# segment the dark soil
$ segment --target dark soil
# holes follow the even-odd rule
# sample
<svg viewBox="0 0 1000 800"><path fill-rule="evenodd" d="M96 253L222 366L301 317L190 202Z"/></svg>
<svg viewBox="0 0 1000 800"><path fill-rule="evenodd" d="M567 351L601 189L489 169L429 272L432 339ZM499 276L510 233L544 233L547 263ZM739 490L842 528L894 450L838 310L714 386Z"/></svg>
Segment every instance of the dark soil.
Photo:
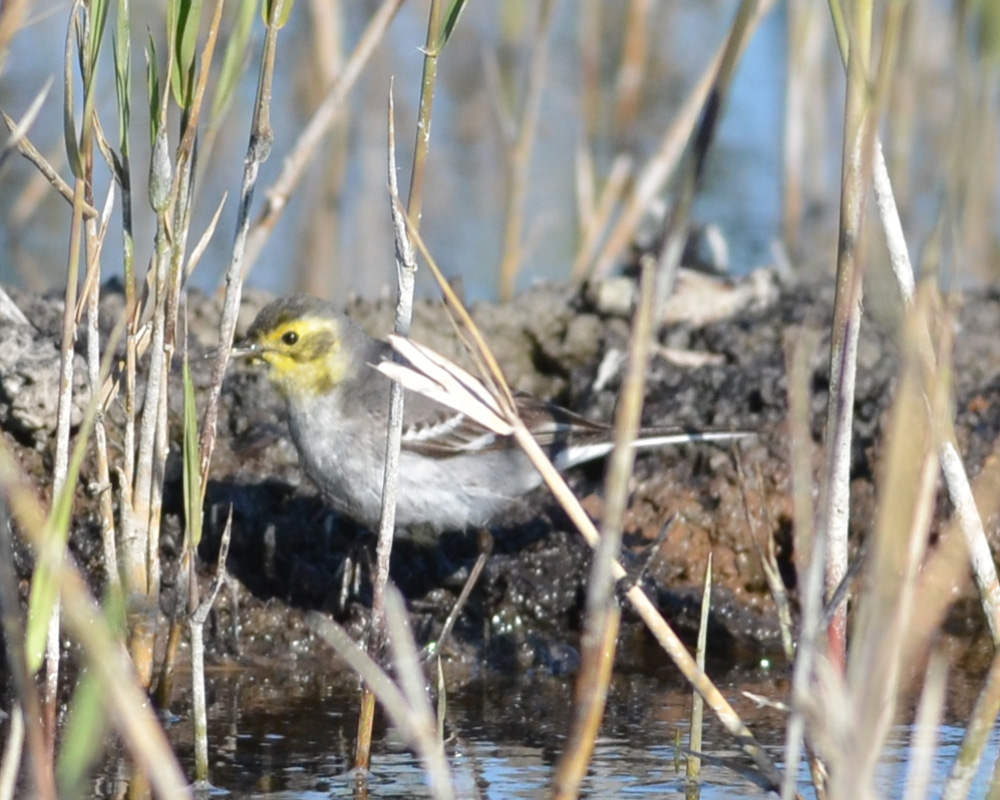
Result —
<svg viewBox="0 0 1000 800"><path fill-rule="evenodd" d="M732 446L691 445L644 453L638 458L626 524L624 561L683 637L694 639L707 556L713 555L713 594L709 651L719 668L781 657L779 627L759 555L773 536L780 573L795 602L795 577L787 415L786 359L791 346L813 340L809 383L813 462L819 470L827 387L828 332L833 290L802 286L782 289L718 322L675 322L664 327L649 374L644 423L750 431L756 434ZM282 403L259 373L234 364L225 385L216 453L207 497L201 578L208 585L228 509L233 509L233 538L228 567L231 578L212 617L207 644L215 661L305 663L329 657L304 620L311 609L329 613L361 638L370 606L373 537L330 509L301 470L287 434ZM546 490L539 490L492 530L496 548L445 650L455 666L470 670L532 670L562 675L574 671L590 551ZM593 293L545 285L506 305L478 305L473 311L513 386L553 400L594 419L611 420L622 373L619 357L627 346L628 320L597 309ZM0 427L32 480L48 494L61 300L11 293L31 325L0 320ZM959 443L973 477L993 445L1000 419L996 401L1000 378L1000 305L993 291L964 297L959 307L954 373ZM852 544L855 548L873 525L880 440L897 372L892 314L867 316L860 351L852 471ZM391 575L408 600L419 642L434 640L479 550L475 532L451 532L430 541L418 531L395 542ZM172 606L182 527L180 452L180 379L172 388L172 438L162 537L165 614ZM92 474L84 474L70 547L99 592L103 579ZM211 361L198 357L214 348L218 301L192 294L188 302L194 382L202 394L210 379ZM418 302L413 336L452 357L462 357L440 303ZM625 613L619 661L622 668L641 670L663 658L636 616ZM948 626L972 653L983 615L965 585ZM572 472L571 485L595 519L602 517L602 463ZM348 311L376 333L389 330L389 306L354 303ZM107 289L102 316L109 331L122 307L121 295ZM244 304L243 331L266 299L251 293ZM16 557L20 576L29 577L31 555L22 548ZM698 357L696 366L679 366L677 352Z"/></svg>

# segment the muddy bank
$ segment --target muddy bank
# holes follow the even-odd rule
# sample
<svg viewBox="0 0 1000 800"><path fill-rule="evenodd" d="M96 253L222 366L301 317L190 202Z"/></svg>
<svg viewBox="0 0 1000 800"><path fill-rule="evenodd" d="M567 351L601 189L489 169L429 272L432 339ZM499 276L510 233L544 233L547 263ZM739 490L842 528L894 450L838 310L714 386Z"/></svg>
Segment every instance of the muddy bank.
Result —
<svg viewBox="0 0 1000 800"><path fill-rule="evenodd" d="M827 335L833 290L806 286L780 288L770 277L757 276L759 291L747 292L724 319L711 320L705 294L689 302L699 316L665 326L649 375L644 423L755 431L738 446L746 481L740 478L734 447L692 445L645 453L638 459L626 526L627 562L680 634L694 637L705 559L713 553L715 594L709 644L716 669L780 657L779 628L756 547L773 536L783 579L795 597L786 405L786 350L809 330L818 332L810 363L811 428L817 466L827 387ZM352 586L345 579L345 560L370 561L372 538L329 508L300 469L286 430L282 403L259 373L235 365L227 379L219 425L220 437L208 490L203 564L212 565L229 505L235 514L229 590L223 592L211 624L209 646L214 660L284 665L332 658L306 629L305 612L316 609L332 614L360 637L370 601L368 570L361 568ZM570 673L573 669L590 551L543 488L494 529L495 551L446 651L455 667ZM629 332L618 285L583 292L564 287L538 287L506 306L479 304L473 310L513 386L543 396L596 419L611 420ZM55 397L50 384L56 377L60 300L10 293L25 319L5 313L0 330L7 345L0 354L0 426L33 480L47 489ZM971 476L976 474L1000 427L995 399L1000 379L1000 303L991 291L961 301L955 361L958 436ZM880 436L892 394L896 364L891 315L868 317L860 350L853 465L852 544L856 547L873 523ZM396 542L391 573L407 598L420 642L434 639L478 551L474 533L450 532L431 544L418 533ZM180 381L172 393L174 418L162 541L165 609L169 607L181 538ZM71 546L98 588L102 579L92 476L84 473ZM416 307L414 337L453 357L460 356L448 319L437 302L423 301ZM216 299L192 294L188 302L194 356L212 350L220 306ZM620 665L641 670L662 658L636 618L626 614ZM973 655L982 624L977 602L962 601L951 615L956 647ZM573 471L569 480L590 513L601 518L603 464ZM376 334L389 329L389 305L352 302L347 310ZM101 322L110 330L124 305L120 293L106 291ZM192 359L196 388L204 393L210 377L210 360ZM266 298L250 291L241 318L244 330ZM31 555L21 550L17 570L27 578ZM670 518L673 522L661 544L656 541Z"/></svg>

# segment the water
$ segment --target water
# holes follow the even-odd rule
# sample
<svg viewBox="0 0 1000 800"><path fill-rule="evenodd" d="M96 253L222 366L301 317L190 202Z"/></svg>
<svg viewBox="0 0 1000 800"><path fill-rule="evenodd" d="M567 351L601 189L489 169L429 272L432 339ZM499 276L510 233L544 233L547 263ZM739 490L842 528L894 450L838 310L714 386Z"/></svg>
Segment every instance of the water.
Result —
<svg viewBox="0 0 1000 800"><path fill-rule="evenodd" d="M233 799L347 797L354 795L353 753L358 696L354 680L341 674L249 670L212 674L209 679L209 747L212 786ZM449 689L446 751L457 797L503 798L547 798L570 725L572 685L568 680L522 674L517 678L481 677ZM679 731L682 748L688 739L691 696L666 669L661 675L620 675L613 680L602 727L582 793L591 797L684 797L684 755L673 746ZM765 669L731 672L719 687L780 767L785 723L779 711L758 708L742 696L743 690L783 700L789 688L784 677ZM701 797L709 799L767 796L752 779L755 770L718 723L706 716ZM427 796L421 764L378 718L368 796L382 800ZM911 726L899 725L892 730L878 769L876 789L881 797L901 797L905 784ZM940 793L961 740L963 729L953 721L940 727L932 768L931 797ZM193 773L193 759L186 696L173 706L179 720L167 729L187 773ZM970 796L985 797L1000 739L1000 728L995 728ZM799 769L799 787L803 797L814 798L807 769Z"/></svg>
<svg viewBox="0 0 1000 800"><path fill-rule="evenodd" d="M377 293L394 282L393 248L385 185L386 99L390 75L394 79L401 192L407 188L426 23L426 3L404 3L383 45L351 96L345 172L336 228L308 211L316 201L322 164L311 167L252 274L251 283L279 292L289 291L310 270L334 274L328 293ZM502 35L500 6L471 3L441 61L422 233L447 274L462 277L469 299L494 295L502 241L507 169L483 61L498 53L505 87L517 96L523 84L534 11L528 3L524 32L511 42ZM728 240L733 268L739 274L768 261L770 243L780 234L781 106L784 64L784 17L771 14L747 51L694 217L703 223L718 223ZM575 167L577 145L585 136L580 110L583 102L577 37L581 17L575 3L560 3L554 20L550 63L526 201L525 257L519 285L567 277L576 249ZM610 117L621 35L616 15L604 13L602 87L605 117L589 139L601 176L615 153L630 149L638 163L650 155L730 24L734 3L686 1L655 9L650 18L650 71L635 131L626 144L619 142ZM64 281L70 207L49 188L39 188L41 203L25 221L11 216L36 171L18 157L0 178L0 244L9 255L0 266L0 280L40 287L58 286ZM67 175L62 154L61 68L67 13L61 9L38 17L15 38L0 88L0 105L19 118L49 76L56 82L30 138ZM217 233L191 282L209 292L217 287L228 262L235 222L235 208L256 78L253 67L239 90L212 157L204 153L191 245L199 237L224 192L230 192ZM308 117L305 84L316 78L308 47L312 30L305 3L300 5L280 37L274 108L275 148L261 170L257 207ZM151 251L155 220L147 205L145 184L148 159L142 52L147 27L161 31L161 10L140 2L133 7L135 117L132 134L137 264L143 268ZM109 137L116 138L110 43L105 49L98 109ZM352 46L366 23L370 5L344 3L345 45ZM105 274L121 274L119 214L115 211L104 257ZM109 184L102 164L94 187L101 206ZM262 34L258 24L253 56L256 61Z"/></svg>

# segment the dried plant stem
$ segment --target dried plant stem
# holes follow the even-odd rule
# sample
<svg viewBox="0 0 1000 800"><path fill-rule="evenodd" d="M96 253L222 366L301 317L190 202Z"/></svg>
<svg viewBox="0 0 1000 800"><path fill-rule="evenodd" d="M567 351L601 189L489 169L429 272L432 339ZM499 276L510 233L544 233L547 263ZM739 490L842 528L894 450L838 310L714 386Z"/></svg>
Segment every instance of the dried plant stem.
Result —
<svg viewBox="0 0 1000 800"><path fill-rule="evenodd" d="M633 586L626 591L627 598L655 638L694 689L702 696L708 706L746 754L752 759L772 788L779 787L781 778L774 764L732 707L701 669L640 586ZM514 422L514 435L518 443L526 452L590 546L597 550L600 537L586 513L572 495L559 474L521 421ZM615 581L628 580L627 572L616 560L612 566L612 576Z"/></svg>
<svg viewBox="0 0 1000 800"><path fill-rule="evenodd" d="M574 694L573 723L565 750L558 764L551 796L557 800L571 800L580 796L580 788L586 775L600 729L616 652L616 642L620 626L621 609L615 602L607 611L607 616L599 632L603 638L597 641L584 641L582 648L582 663Z"/></svg>
<svg viewBox="0 0 1000 800"><path fill-rule="evenodd" d="M788 4L788 67L786 81L783 148L783 200L782 227L784 244L793 257L799 255L799 237L806 204L804 185L807 167L807 137L809 125L810 93L814 91L818 80L817 65L822 51L822 8L817 4L802 0L791 0Z"/></svg>
<svg viewBox="0 0 1000 800"><path fill-rule="evenodd" d="M269 156L273 140L273 131L270 124L270 111L278 28L277 24L270 24L268 28L262 56L254 113L244 165L244 170L237 213L237 225L230 263L225 276L226 288L220 325L219 346L216 351L211 383L203 417L199 441L200 467L202 486L206 485L217 434L218 407L223 381L233 342L242 292L243 278L247 269L245 260L247 243L250 227L250 212L260 166ZM277 0L272 9L273 20L280 18L283 0Z"/></svg>
<svg viewBox="0 0 1000 800"><path fill-rule="evenodd" d="M939 648L933 651L930 658L913 726L909 752L906 760L907 772L905 800L921 800L929 796L928 790L933 768L937 736L940 728L946 696L948 664L948 657L944 650Z"/></svg>
<svg viewBox="0 0 1000 800"><path fill-rule="evenodd" d="M157 213L157 229L153 265L153 308L150 359L140 423L134 489L132 495L130 524L122 526L123 583L129 605L130 625L130 651L142 685L148 688L152 682L155 623L150 617L154 610L148 605L150 582L150 550L158 547L158 538L151 527L153 507L158 504L156 497L162 475L154 474L157 446L157 424L162 394L166 394L165 335L167 275L169 248L165 210Z"/></svg>
<svg viewBox="0 0 1000 800"><path fill-rule="evenodd" d="M607 641L606 628L614 619L612 591L614 567L621 542L621 533L628 495L628 484L634 468L635 449L630 446L637 434L643 401L645 380L658 310L664 307L683 248L684 234L705 161L739 56L752 29L756 3L746 1L741 4L728 37L713 90L706 105L676 203L668 221L659 259L646 256L641 263L640 301L636 311L629 347L629 359L615 420L615 447L609 459L604 520L588 585L583 645L585 649ZM581 673L581 680L593 680ZM598 664L596 656L590 663Z"/></svg>
<svg viewBox="0 0 1000 800"><path fill-rule="evenodd" d="M404 405L403 388L393 381L390 387L384 472L376 558L376 568L368 649L369 655L376 660L380 657L385 637L385 593L389 578L389 565L393 540ZM432 0L428 19L419 110L408 203L408 215L419 230L432 120L438 61L444 41L444 0ZM388 176L390 209L395 235L395 258L397 270L397 300L394 323L394 333L403 336L410 334L415 278L417 268L412 246L407 236L406 218L401 209L397 180L393 97L391 83L388 104ZM375 696L368 685L363 688L355 754L355 768L369 769Z"/></svg>
<svg viewBox="0 0 1000 800"><path fill-rule="evenodd" d="M404 401L402 386L393 381L390 390L383 484L376 556L376 565L371 618L369 626L368 655L374 660L380 659L385 639L385 595L389 577L389 565L394 533ZM401 335L406 336L410 326L416 267L411 246L407 237L404 217L400 209L396 172L394 114L391 85L388 107L388 176L391 213L394 225L397 274L397 302L395 316L395 331ZM367 683L363 688L355 753L355 768L367 770L370 765L371 739L374 716L375 692Z"/></svg>
<svg viewBox="0 0 1000 800"><path fill-rule="evenodd" d="M556 0L542 0L533 42L526 94L515 141L508 143L508 181L503 242L503 249L498 269L499 281L499 296L502 301L509 300L513 295L517 273L523 258L522 248L525 202L528 172L538 125L542 91L547 67L549 34Z"/></svg>
<svg viewBox="0 0 1000 800"><path fill-rule="evenodd" d="M94 437L99 498L100 528L105 575L109 586L115 590L120 587L113 504L112 500L107 438L103 408L98 404L94 422ZM100 349L99 310L100 263L99 256L100 242L103 238L103 234L99 237L93 222L87 222L88 261L89 265L87 282L88 292L86 299L87 307L87 361L89 382L93 392L101 385L100 375L101 359ZM107 208L109 212L113 191L109 190L109 201Z"/></svg>
<svg viewBox="0 0 1000 800"><path fill-rule="evenodd" d="M690 752L686 759L686 776L689 782L696 782L700 779L701 769L701 759L699 754L702 750L703 718L703 698L696 692L693 697L690 733ZM707 638L711 601L712 561L712 554L709 553L705 571L696 654L696 663L701 670L705 670L705 659L707 647Z"/></svg>
<svg viewBox="0 0 1000 800"><path fill-rule="evenodd" d="M63 491L68 475L73 390L75 343L77 326L75 315L78 283L81 233L83 219L81 211L86 183L82 177L76 180L74 211L71 225L67 276L64 305L57 413L56 442L53 469L53 498ZM49 622L45 661L45 677L43 695L43 711L49 756L54 759L55 745L60 649L59 635L60 625L60 605L57 599Z"/></svg>
<svg viewBox="0 0 1000 800"><path fill-rule="evenodd" d="M794 343L788 356L789 455L792 475L792 495L794 511L794 544L801 611L798 643L793 664L791 709L785 732L785 770L781 793L782 800L790 800L795 796L799 761L805 729L805 710L812 688L814 666L820 657L820 636L823 614L823 565L824 549L817 545L814 533L813 468L809 413L809 361L818 341L818 334L813 333L789 338Z"/></svg>
<svg viewBox="0 0 1000 800"><path fill-rule="evenodd" d="M641 91L646 72L646 63L649 46L649 17L654 4L651 0L629 0L625 25L625 33L622 58L616 78L616 101L615 120L620 138L627 140L630 136L640 107Z"/></svg>
<svg viewBox="0 0 1000 800"><path fill-rule="evenodd" d="M872 113L864 90L867 80L867 55L871 48L872 26L872 6L868 0L860 0L853 5L854 44L847 59L848 81L844 127L840 216L840 233L838 239L837 276L830 349L830 386L825 433L826 463L817 536L826 552L825 583L827 595L832 596L846 574L848 561L848 528L850 508L850 473L857 352L861 321L862 274L859 251L868 189L863 170L865 128L872 128ZM841 604L833 613L828 630L831 661L843 668L846 652L846 605Z"/></svg>
<svg viewBox="0 0 1000 800"><path fill-rule="evenodd" d="M23 713L19 703L15 703L11 710L8 736L4 744L2 758L0 762L0 800L13 800L23 749L25 730Z"/></svg>
<svg viewBox="0 0 1000 800"><path fill-rule="evenodd" d="M968 796L991 732L1000 710L1000 650L994 654L985 683L977 699L963 736L961 747L954 763L942 796L946 800L962 800Z"/></svg>
<svg viewBox="0 0 1000 800"><path fill-rule="evenodd" d="M612 593L616 560L621 544L621 534L628 495L628 484L634 468L635 451L631 444L637 435L644 397L645 380L657 318L657 310L663 307L683 248L683 237L706 157L737 61L749 31L755 3L743 2L728 37L714 89L704 111L676 204L670 217L662 251L657 259L647 255L641 262L640 302L636 310L629 346L629 358L615 419L615 447L610 456L606 484L606 502L602 528L588 584L583 640L584 662L596 668L601 661L599 652L587 654L588 649L603 647L608 640L608 626L617 624L617 612ZM599 687L593 674L582 670L578 681L600 698L606 694L610 671L604 675L605 683ZM590 725L589 709L575 718L574 727ZM576 729L569 740L581 741L584 734ZM575 791L582 777L581 773L575 776L576 784L568 783ZM580 764L575 757L571 763Z"/></svg>
<svg viewBox="0 0 1000 800"><path fill-rule="evenodd" d="M579 53L580 57L582 112L585 135L585 140L589 141L600 134L599 125L601 109L601 61L602 35L601 14L604 4L599 0L581 0L580 7Z"/></svg>
<svg viewBox="0 0 1000 800"><path fill-rule="evenodd" d="M847 719L853 730L837 751L831 754L831 794L835 797L869 797L874 785L875 768L896 710L904 647L916 609L914 601L920 567L926 551L938 473L937 444L948 404L949 389L938 375L926 369L916 319L929 317L928 291L906 323L902 345L902 364L886 438L885 475L868 560L868 590L859 597L856 623L847 672ZM930 398L931 412L928 416L926 398ZM839 738L848 731L834 733Z"/></svg>
<svg viewBox="0 0 1000 800"><path fill-rule="evenodd" d="M399 591L389 587L386 597L386 614L392 637L394 660L400 679L400 687L395 684L375 660L359 647L345 630L319 613L311 612L308 618L311 627L373 690L402 737L418 754L430 779L430 790L433 797L445 800L454 796L444 752L427 696L420 678L422 674L411 632L406 624L405 605Z"/></svg>
<svg viewBox="0 0 1000 800"><path fill-rule="evenodd" d="M281 173L269 190L265 207L255 222L245 242L245 252L240 254L244 277L257 260L270 234L287 205L288 200L307 167L312 156L336 118L338 112L404 0L384 0L372 18L335 84L331 88L300 136L292 150L284 159Z"/></svg>
<svg viewBox="0 0 1000 800"><path fill-rule="evenodd" d="M614 265L619 254L629 245L642 218L647 213L651 203L673 174L713 86L727 43L723 43L674 117L674 122L664 135L659 149L639 172L634 185L614 226L606 236L595 237L605 243L590 262L590 270L597 278L606 275ZM758 23L774 6L775 0L761 0L754 8L744 40L748 40Z"/></svg>
<svg viewBox="0 0 1000 800"><path fill-rule="evenodd" d="M205 688L204 661L204 625L226 578L226 563L231 539L232 525L232 506L230 508L221 538L215 576L206 597L198 604L196 576L191 576L192 585L190 598L195 604L189 619L189 632L191 644L192 680L192 710L194 721L195 743L195 785L207 788L209 778L208 751L207 706Z"/></svg>
<svg viewBox="0 0 1000 800"><path fill-rule="evenodd" d="M31 143L25 135L17 143L17 149L39 172L66 201L72 205L74 204L74 190L56 171L49 162ZM92 205L83 201L83 214L85 218L94 218L99 216L99 210ZM14 132L21 125L4 112L0 113L9 131Z"/></svg>

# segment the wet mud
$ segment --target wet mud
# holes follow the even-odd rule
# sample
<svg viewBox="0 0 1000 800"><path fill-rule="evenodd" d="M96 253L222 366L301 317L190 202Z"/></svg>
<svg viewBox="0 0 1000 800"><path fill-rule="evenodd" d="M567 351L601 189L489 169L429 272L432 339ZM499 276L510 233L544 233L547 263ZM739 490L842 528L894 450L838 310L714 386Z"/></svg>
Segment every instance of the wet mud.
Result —
<svg viewBox="0 0 1000 800"><path fill-rule="evenodd" d="M706 312L710 300L697 296L698 315L676 318L663 327L650 367L643 423L753 432L737 445L688 445L641 453L637 461L626 520L624 563L683 637L694 641L708 554L714 561L709 656L719 670L781 659L781 634L759 554L772 539L782 579L795 603L796 580L787 417L787 365L789 350L808 341L812 462L818 472L828 383L828 335L833 289L811 286L780 286L775 278L755 276L763 291L746 291L735 304L727 294L721 317ZM207 643L213 663L303 668L336 660L310 632L305 617L312 609L328 613L361 638L370 612L372 535L331 509L301 469L287 432L282 402L260 373L244 365L232 365L225 384L217 447L208 488L199 579L211 580L223 524L231 506L234 526L227 581L209 624ZM494 552L444 651L453 673L513 672L564 675L574 672L590 551L544 487L525 498L516 512L493 526ZM612 421L630 327L619 300L608 301L607 287L539 286L506 305L478 304L472 310L513 386L552 400L594 419ZM61 300L9 292L26 319L0 313L0 428L29 477L48 496ZM991 450L1000 421L996 400L1000 379L1000 304L996 292L979 292L957 300L954 366L958 440L971 477ZM866 317L860 350L852 467L852 550L856 554L873 524L881 440L897 374L896 319L877 310ZM434 641L480 549L476 532L407 532L394 545L391 576L406 596L418 642ZM175 605L183 520L180 460L181 383L177 379L171 394L171 444L162 535L164 617ZM70 549L99 593L103 583L93 474L89 462L82 477ZM218 317L221 299L192 294L188 300L193 374L201 402L209 383ZM961 658L977 658L984 624L969 583L959 588L947 630ZM440 302L417 301L413 337L454 358L464 357ZM625 611L618 658L620 669L642 671L662 661L661 653L636 616ZM569 483L598 523L602 515L603 462L571 471ZM390 328L391 304L351 301L346 310L376 335ZM123 298L110 287L103 293L102 324L109 332L123 308ZM269 297L248 291L241 316L242 331ZM16 564L25 592L33 556L20 545ZM120 427L122 409L115 406L108 424ZM950 510L941 502L933 535ZM84 383L77 394L82 408L88 393ZM996 525L987 528L996 547Z"/></svg>

